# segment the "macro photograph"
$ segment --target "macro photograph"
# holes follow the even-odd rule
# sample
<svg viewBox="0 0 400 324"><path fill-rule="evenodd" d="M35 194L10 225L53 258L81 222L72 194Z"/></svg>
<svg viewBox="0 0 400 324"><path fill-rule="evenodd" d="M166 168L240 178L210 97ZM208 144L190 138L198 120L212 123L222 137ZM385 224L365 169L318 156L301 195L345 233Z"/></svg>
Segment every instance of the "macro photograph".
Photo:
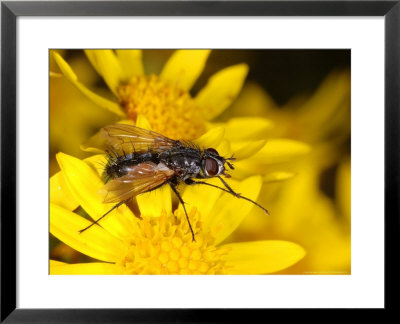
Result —
<svg viewBox="0 0 400 324"><path fill-rule="evenodd" d="M49 271L51 275L351 275L351 49L49 49Z"/></svg>
<svg viewBox="0 0 400 324"><path fill-rule="evenodd" d="M398 280L390 250L399 244L399 105L400 1L289 1L218 1L30 1L4 0L1 5L1 81L2 190L1 207L1 295L0 322L15 323L47 322L160 323L238 322L242 318L266 318L271 310L375 309L380 312L398 308L392 296Z"/></svg>

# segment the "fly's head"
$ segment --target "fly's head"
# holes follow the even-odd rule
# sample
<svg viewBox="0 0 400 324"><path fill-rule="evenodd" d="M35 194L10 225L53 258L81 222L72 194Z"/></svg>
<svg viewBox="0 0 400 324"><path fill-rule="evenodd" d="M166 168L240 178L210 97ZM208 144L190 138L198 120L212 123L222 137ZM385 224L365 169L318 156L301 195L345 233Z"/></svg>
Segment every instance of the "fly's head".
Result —
<svg viewBox="0 0 400 324"><path fill-rule="evenodd" d="M215 177L222 175L228 178L232 177L224 171L226 171L225 164L231 169L233 170L234 168L232 164L228 161L233 161L236 159L232 157L230 158L225 158L219 155L219 153L213 148L207 148L203 153L201 160L201 173L204 178L208 178Z"/></svg>

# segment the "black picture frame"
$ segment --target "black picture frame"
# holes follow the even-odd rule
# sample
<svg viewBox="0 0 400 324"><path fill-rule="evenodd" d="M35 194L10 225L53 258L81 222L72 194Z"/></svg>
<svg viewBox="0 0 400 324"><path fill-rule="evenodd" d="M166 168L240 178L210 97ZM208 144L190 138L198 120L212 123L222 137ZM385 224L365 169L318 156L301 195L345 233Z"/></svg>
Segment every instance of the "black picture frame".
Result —
<svg viewBox="0 0 400 324"><path fill-rule="evenodd" d="M266 310L222 309L207 310L183 309L21 309L16 307L17 294L16 289L16 207L16 135L16 56L17 52L16 45L17 38L16 19L20 16L379 16L385 18L385 206L385 310L396 309L395 295L399 286L398 274L393 264L398 255L400 224L399 217L399 181L400 77L400 0L394 1L146 1L124 1L120 2L104 1L73 1L69 2L49 1L5 1L1 3L1 189L1 321L9 323L57 323L116 322L120 323L139 322L232 322L240 319L239 315L252 316L251 318L264 318Z"/></svg>

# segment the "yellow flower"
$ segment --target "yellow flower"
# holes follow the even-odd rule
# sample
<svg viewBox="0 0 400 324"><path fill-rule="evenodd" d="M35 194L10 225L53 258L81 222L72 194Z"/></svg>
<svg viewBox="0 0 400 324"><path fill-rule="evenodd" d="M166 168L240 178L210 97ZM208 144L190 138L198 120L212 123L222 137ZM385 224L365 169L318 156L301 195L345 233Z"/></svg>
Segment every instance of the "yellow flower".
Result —
<svg viewBox="0 0 400 324"><path fill-rule="evenodd" d="M102 185L98 165L105 162L105 155L97 155L83 161L60 152L57 157L61 170L50 179L50 232L66 244L98 261L86 263L68 264L55 261L50 261L50 274L262 274L275 272L290 266L304 257L305 251L297 244L284 241L259 241L223 244L224 240L230 235L252 209L253 205L244 200L233 197L231 195L209 187L189 186L185 187L182 196L187 205L189 216L196 235L196 241L192 242L192 237L181 206L174 209L170 191L163 188L137 196L138 211L134 214L126 205L120 206L101 221L99 226L94 226L82 233L78 231L92 223L74 211L80 206L95 220L112 208L114 204L104 204L98 192ZM261 176L254 176L241 181L231 181L234 189L247 195L251 199L256 199L262 185ZM142 219L136 218L140 215Z"/></svg>
<svg viewBox="0 0 400 324"><path fill-rule="evenodd" d="M93 130L97 130L112 120L113 114L105 110L100 109L90 100L83 96L79 90L60 74L52 55L51 54L50 59L49 95L50 113L49 117L50 125L50 154L51 158L50 163L50 174L52 175L59 170L54 157L57 152L61 151L82 158L88 157L90 155L80 149L80 144L87 140L93 134ZM96 77L95 72L91 71L89 66L82 56L75 56L69 59L72 66L80 71L80 75L87 83L91 84Z"/></svg>
<svg viewBox="0 0 400 324"><path fill-rule="evenodd" d="M86 54L93 67L102 77L110 92L100 94L91 90L58 53L54 53L54 58L64 76L94 104L115 116L111 122L132 123L141 124L171 138L192 140L201 136L202 147L215 147L221 155L228 156L234 155L237 159L232 181L243 195L251 197L252 188L240 189L240 184L246 184L256 173L258 181L265 183L280 181L294 176L294 172L288 172L279 168L281 162L286 163L310 152L310 147L302 142L279 138L269 138L273 123L266 118L241 116L224 122L219 122L215 119L229 107L240 91L247 73L248 68L246 64L240 64L223 69L211 77L205 87L192 97L190 90L202 71L210 51L206 50L176 50L160 73L155 75L145 75L142 60L142 50L86 50ZM135 219L130 209L121 206L113 215L108 215L100 224L114 222L111 228L104 227L105 231L115 236L122 235L124 226L128 229L125 233L134 233L134 228L140 227L135 233L140 236L144 233L162 231L164 224L175 227L177 233L182 231L186 225L176 221L182 219L181 210L172 210L176 203L172 201L170 192L168 188L148 194L139 195L136 199L138 205L135 213L143 218L142 222ZM226 194L215 196L221 200L211 200L216 194L204 187L189 200L194 206L203 193L210 195L189 214L193 222L205 236L202 240L216 249L222 248L222 239L230 240L229 236L245 216L250 215L249 210L229 209L237 199ZM90 185L86 183L76 184L72 181L67 181L72 174L68 171L63 170L63 165L59 163L62 171L51 178L51 198L53 211L58 211L65 216L56 206L67 210L71 213L79 206L95 220L113 206L102 204L95 189L97 199L93 199L94 193L85 195ZM267 243L252 243L243 247L241 254L246 248L248 253L239 256L250 259L252 264L260 265L265 264L256 258L262 257L261 245L267 254L274 249L286 261L293 260L285 263L278 260L271 262L277 267L251 270L249 265L235 273L270 273L289 266L302 257L291 258L284 250L290 251L293 243L277 241ZM85 227L68 227L67 217L62 218L57 225L60 229L70 229L64 236L56 235L53 227L52 233L71 247L87 233L76 236L76 231ZM93 153L103 153L95 146L99 138L98 132L81 146L83 150ZM214 257L222 261L229 256L235 256L233 252ZM185 188L184 199L189 196L194 188ZM93 254L81 248L75 248L87 255L96 258ZM118 217L123 209L129 217ZM131 218L136 225L128 224L127 218ZM124 257L129 258L133 256L125 251ZM257 262L247 255L253 253ZM234 268L241 269L238 260ZM80 225L86 221L79 216ZM101 181L97 179L96 187L101 185ZM84 240L83 246L88 246L88 241ZM205 217L204 211L213 216ZM247 208L253 207L247 201ZM123 246L131 245L124 241ZM61 191L57 188L69 188ZM101 230L96 226L94 231ZM147 224L145 229L140 226ZM226 273L231 273L224 267ZM228 207L223 207L222 202Z"/></svg>
<svg viewBox="0 0 400 324"><path fill-rule="evenodd" d="M108 110L123 119L127 118L135 122L138 115L144 115L155 131L174 139L195 139L206 132L206 121L213 119L228 107L240 91L248 71L247 64L240 64L223 69L211 77L207 85L193 98L189 92L205 66L210 50L176 50L159 74L145 75L142 59L142 50L84 50L92 65L102 77L115 98L111 100L97 94L84 85L67 63L58 53L54 52L54 57L63 74L86 96L100 107Z"/></svg>
<svg viewBox="0 0 400 324"><path fill-rule="evenodd" d="M262 190L258 201L267 206L272 216L267 218L256 211L244 221L235 233L234 239L243 240L249 237L259 239L266 237L282 237L300 243L307 251L307 256L295 266L281 273L350 273L351 255L350 222L350 175L350 75L348 71L334 71L323 81L317 91L308 98L295 98L283 107L277 107L265 91L259 85L251 84L246 87L232 108L234 116L238 115L240 106L245 101L248 105L248 113L269 117L277 126L270 131L270 137L282 137L307 143L312 149L311 153L300 160L286 164L286 172L281 176L297 174L287 182L271 183ZM247 168L258 159L259 151L250 159L237 163L239 169L243 163Z"/></svg>
<svg viewBox="0 0 400 324"><path fill-rule="evenodd" d="M232 104L241 90L248 72L248 66L244 63L224 68L209 78L208 83L193 98L190 91L205 66L210 50L178 50L173 53L159 74L145 75L142 59L143 50L85 50L85 53L92 65L104 80L112 94L109 99L92 91L82 82L64 59L57 53L53 53L55 60L66 78L70 81L88 98L98 106L110 111L124 123L136 123L139 116L144 116L153 130L171 138L192 140L204 134L209 130L219 132L222 139L218 151L225 156L233 155L241 161L237 163L234 177L241 179L256 174L262 174L264 182L278 181L295 175L278 169L270 170L269 165L293 160L310 152L310 147L302 142L280 138L269 138L269 134L274 125L268 118L245 116L234 118L222 123L214 120ZM93 153L102 153L97 149L93 148L98 140L98 133L81 146L82 150ZM252 162L246 159L252 157Z"/></svg>

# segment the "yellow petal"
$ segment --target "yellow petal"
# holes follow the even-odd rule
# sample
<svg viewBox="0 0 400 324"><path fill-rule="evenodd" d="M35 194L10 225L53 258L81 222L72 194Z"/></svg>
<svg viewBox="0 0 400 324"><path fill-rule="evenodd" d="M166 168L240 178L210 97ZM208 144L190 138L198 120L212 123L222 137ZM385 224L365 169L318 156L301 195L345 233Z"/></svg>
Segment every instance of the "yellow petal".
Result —
<svg viewBox="0 0 400 324"><path fill-rule="evenodd" d="M164 184L161 188L148 192L141 194L136 197L139 208L142 216L145 215L145 216L158 217L160 216L162 211L165 210L169 216L172 211L172 207L171 190L168 184Z"/></svg>
<svg viewBox="0 0 400 324"><path fill-rule="evenodd" d="M273 123L269 120L264 118L256 117L239 117L237 118L231 118L228 122L221 124L215 123L217 124L210 123L208 127L223 126L225 129L225 138L232 141L239 140L244 140L265 139L268 133L273 127Z"/></svg>
<svg viewBox="0 0 400 324"><path fill-rule="evenodd" d="M103 196L98 192L103 188L103 183L98 174L90 165L74 157L59 152L56 157L64 176L65 181L71 193L81 206L90 216L94 220L98 219L116 205L113 203L103 204ZM100 221L100 225L116 237L123 238L128 235L135 227L134 220L134 216L128 207L123 204L113 211ZM97 226L93 226L88 231Z"/></svg>
<svg viewBox="0 0 400 324"><path fill-rule="evenodd" d="M275 182L282 181L293 178L296 174L297 173L281 171L276 171L278 172L274 172L266 174L263 178L263 182L266 183L270 183Z"/></svg>
<svg viewBox="0 0 400 324"><path fill-rule="evenodd" d="M116 56L112 50L100 50L96 49L94 50L85 50L85 53L91 63L96 70L102 77L112 92L118 97L118 87L120 83L123 78L123 73L119 61Z"/></svg>
<svg viewBox="0 0 400 324"><path fill-rule="evenodd" d="M107 149L106 144L105 138L101 135L102 131L100 129L99 131L82 144L80 145L80 149L86 152L88 152L96 154L104 154L106 149ZM116 123L119 124L124 124L133 125L133 122L130 120L121 120Z"/></svg>
<svg viewBox="0 0 400 324"><path fill-rule="evenodd" d="M212 229L219 229L216 235L216 244L220 243L232 233L249 213L255 205L247 200L238 198L228 193L223 193L214 206L210 213L204 217L204 221L205 225ZM262 186L262 180L260 176L254 176L239 182L232 179L227 180L228 185L237 193L254 201L256 201ZM218 186L225 188L222 183ZM222 191L219 189L215 188L215 190Z"/></svg>
<svg viewBox="0 0 400 324"><path fill-rule="evenodd" d="M203 216L205 217L210 214L213 209L215 204L223 192L219 189L210 187L206 185L196 184L198 185L189 185L185 187L182 196L183 201L185 202L185 206L188 213L194 208ZM208 179L207 182L208 183L220 186L220 183L219 179ZM179 205L179 209L183 211L182 205Z"/></svg>
<svg viewBox="0 0 400 324"><path fill-rule="evenodd" d="M88 230L82 233L78 231L91 224L91 222L78 215L59 206L58 205L50 204L50 232L60 240L74 249L93 258L104 261L115 262L119 260L124 253L125 249L124 244L119 240L110 234L104 229L98 226L94 226Z"/></svg>
<svg viewBox="0 0 400 324"><path fill-rule="evenodd" d="M233 163L235 169L229 173L236 179L243 179L252 175L256 174L263 175L266 170L266 165L261 165L260 161L257 163L251 159L253 158L251 157L252 158L240 160Z"/></svg>
<svg viewBox="0 0 400 324"><path fill-rule="evenodd" d="M232 142L231 145L231 149L233 153L233 156L238 160L240 160L248 158L252 156L265 146L266 141L264 140L260 140L256 141L240 141Z"/></svg>
<svg viewBox="0 0 400 324"><path fill-rule="evenodd" d="M80 204L75 200L73 196L70 192L65 182L63 177L62 172L58 172L50 178L50 202L58 205L68 210L72 210L76 209Z"/></svg>
<svg viewBox="0 0 400 324"><path fill-rule="evenodd" d="M178 85L181 89L189 91L203 70L207 59L210 53L210 50L176 50L172 55L164 67L162 72L160 76L162 79L170 81L170 82Z"/></svg>
<svg viewBox="0 0 400 324"><path fill-rule="evenodd" d="M237 243L227 244L220 247L230 249L227 255L224 255L223 258L227 263L228 274L266 274L276 272L282 270L291 266L300 260L305 256L305 250L300 246L294 243L285 241L254 241L256 242Z"/></svg>
<svg viewBox="0 0 400 324"><path fill-rule="evenodd" d="M72 83L87 97L96 104L101 107L108 110L113 113L119 116L125 116L125 114L118 104L102 97L96 94L90 90L79 81L76 75L71 68L66 62L58 53L54 52L54 57L60 69L66 78Z"/></svg>
<svg viewBox="0 0 400 324"><path fill-rule="evenodd" d="M50 71L49 74L50 77L59 78L63 77L62 76L62 74L55 72Z"/></svg>
<svg viewBox="0 0 400 324"><path fill-rule="evenodd" d="M88 158L84 159L84 162L88 164L91 168L91 169L95 171L100 179L102 179L103 178L104 168L107 163L107 159L106 155L102 154L97 154L99 155L94 155Z"/></svg>
<svg viewBox="0 0 400 324"><path fill-rule="evenodd" d="M50 274L53 275L105 275L110 274L112 275L123 274L123 268L114 264L99 262L91 262L93 263L88 263L68 264L53 266L50 263Z"/></svg>
<svg viewBox="0 0 400 324"><path fill-rule="evenodd" d="M54 260L50 260L49 264L50 266L51 267L63 265L66 265L67 263L59 261Z"/></svg>
<svg viewBox="0 0 400 324"><path fill-rule="evenodd" d="M232 150L230 141L226 140L228 139L223 139L220 144L216 147L217 151L220 155L220 156L227 157L231 157L234 155Z"/></svg>
<svg viewBox="0 0 400 324"><path fill-rule="evenodd" d="M136 126L147 130L152 130L151 126L149 122L146 117L142 114L139 114L137 117L136 122Z"/></svg>
<svg viewBox="0 0 400 324"><path fill-rule="evenodd" d="M101 136L101 130L92 136L82 144L80 145L80 149L85 152L87 152L95 154L104 154L105 152L105 142L104 137Z"/></svg>
<svg viewBox="0 0 400 324"><path fill-rule="evenodd" d="M345 161L340 164L338 169L337 176L336 194L339 203L339 207L341 211L345 216L348 222L351 218L351 166L350 161Z"/></svg>
<svg viewBox="0 0 400 324"><path fill-rule="evenodd" d="M264 88L257 83L250 81L246 82L240 94L230 108L230 113L232 113L232 116L242 116L244 115L249 117L252 116L258 118L262 117L261 116L269 118L275 121L274 114L279 108L270 95L266 92Z"/></svg>
<svg viewBox="0 0 400 324"><path fill-rule="evenodd" d="M196 138L193 142L203 148L211 148L209 147L215 148L219 146L224 137L225 129L222 127L215 127L207 132L197 139Z"/></svg>
<svg viewBox="0 0 400 324"><path fill-rule="evenodd" d="M287 139L271 139L266 143L264 147L253 156L252 155L252 160L266 164L271 164L287 162L293 159L298 158L309 153L311 151L311 147L305 143L293 140Z"/></svg>
<svg viewBox="0 0 400 324"><path fill-rule="evenodd" d="M343 71L335 70L326 77L320 85L318 89L306 103L301 108L301 114L298 115L304 123L305 126L309 126L315 132L315 136L319 136L321 139L321 133L330 134L339 128L350 127L350 104L351 78L348 70ZM322 105L325 109L320 109Z"/></svg>
<svg viewBox="0 0 400 324"><path fill-rule="evenodd" d="M144 70L142 60L142 50L136 50L123 49L119 50L115 50L122 69L122 73L125 79L129 79L135 76L144 74Z"/></svg>
<svg viewBox="0 0 400 324"><path fill-rule="evenodd" d="M238 96L248 72L248 66L245 64L240 64L226 68L218 72L210 78L207 84L198 94L195 99L196 103L199 107L201 113L206 120L211 120L223 112L233 101Z"/></svg>

